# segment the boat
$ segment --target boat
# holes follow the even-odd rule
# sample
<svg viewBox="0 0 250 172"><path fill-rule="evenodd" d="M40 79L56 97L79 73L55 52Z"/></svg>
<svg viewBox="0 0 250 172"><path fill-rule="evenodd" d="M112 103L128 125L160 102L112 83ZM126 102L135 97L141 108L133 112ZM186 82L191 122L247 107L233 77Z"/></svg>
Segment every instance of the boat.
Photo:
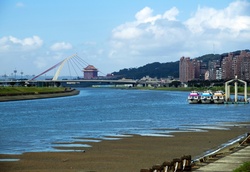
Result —
<svg viewBox="0 0 250 172"><path fill-rule="evenodd" d="M200 94L196 91L191 91L188 97L188 102L191 104L196 104L201 103L201 99L199 98L201 98Z"/></svg>
<svg viewBox="0 0 250 172"><path fill-rule="evenodd" d="M205 91L201 94L201 103L206 104L207 104L213 103L213 93L209 90Z"/></svg>
<svg viewBox="0 0 250 172"><path fill-rule="evenodd" d="M223 104L225 101L225 93L222 91L216 91L213 96L214 103L219 104Z"/></svg>

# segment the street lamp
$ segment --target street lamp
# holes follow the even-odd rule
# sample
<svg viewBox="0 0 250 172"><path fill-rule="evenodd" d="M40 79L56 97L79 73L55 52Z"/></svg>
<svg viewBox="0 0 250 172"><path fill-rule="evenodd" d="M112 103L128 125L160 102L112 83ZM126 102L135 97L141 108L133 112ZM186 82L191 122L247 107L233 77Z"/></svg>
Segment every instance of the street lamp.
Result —
<svg viewBox="0 0 250 172"><path fill-rule="evenodd" d="M21 71L20 75L21 73L21 80L22 78L23 72Z"/></svg>
<svg viewBox="0 0 250 172"><path fill-rule="evenodd" d="M4 79L6 83L4 83L4 87L5 86L7 85L7 77L6 73L2 76L6 79Z"/></svg>
<svg viewBox="0 0 250 172"><path fill-rule="evenodd" d="M16 75L17 71L15 68L14 72L15 74L15 78L16 80Z"/></svg>

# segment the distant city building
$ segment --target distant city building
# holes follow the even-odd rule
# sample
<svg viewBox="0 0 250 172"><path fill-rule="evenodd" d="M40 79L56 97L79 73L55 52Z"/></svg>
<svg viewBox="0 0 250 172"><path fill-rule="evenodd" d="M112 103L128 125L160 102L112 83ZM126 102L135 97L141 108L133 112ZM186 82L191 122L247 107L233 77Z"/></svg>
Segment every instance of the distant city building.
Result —
<svg viewBox="0 0 250 172"><path fill-rule="evenodd" d="M191 59L188 57L182 57L180 58L179 67L179 76L180 82L187 82L194 79L194 68L191 62Z"/></svg>
<svg viewBox="0 0 250 172"><path fill-rule="evenodd" d="M198 80L196 79L207 80L222 80L220 79L226 80L233 79L237 75L238 78L243 80L250 81L250 51L237 51L239 52L230 53L226 56L219 60L213 60L205 63L201 61L194 59L190 59L190 57L182 57L180 58L179 67L179 78L181 82L185 83L192 80Z"/></svg>
<svg viewBox="0 0 250 172"><path fill-rule="evenodd" d="M191 61L191 62L193 66L194 70L194 79L200 79L201 75L201 66L202 66L201 62L194 59ZM202 73L205 74L205 73L206 72Z"/></svg>
<svg viewBox="0 0 250 172"><path fill-rule="evenodd" d="M245 56L245 58L243 58L241 68L241 78L242 80L246 80L250 81L250 53L248 52Z"/></svg>
<svg viewBox="0 0 250 172"><path fill-rule="evenodd" d="M237 65L240 65L236 68L239 69L240 73L239 71L240 74L239 77L240 75L240 79L245 80L246 80L250 81L250 52L242 51L241 50L241 54L238 56L240 61L240 64Z"/></svg>
<svg viewBox="0 0 250 172"><path fill-rule="evenodd" d="M83 73L84 71L84 79L93 79L98 77L98 70L92 65L88 65L85 69L84 67Z"/></svg>
<svg viewBox="0 0 250 172"><path fill-rule="evenodd" d="M182 57L180 58L179 69L179 78L181 82L187 82L196 79L201 79L201 75L202 77L203 80L206 72L205 70L201 70L204 66L201 61L195 60L196 59L192 60L191 61L190 57Z"/></svg>
<svg viewBox="0 0 250 172"><path fill-rule="evenodd" d="M207 72L206 70L204 78L205 80L209 80L210 75L208 70Z"/></svg>
<svg viewBox="0 0 250 172"><path fill-rule="evenodd" d="M225 79L226 80L234 78L234 74L233 69L234 68L232 64L233 64L233 54L231 53L229 53L228 56L223 58L221 66L222 70L222 79Z"/></svg>
<svg viewBox="0 0 250 172"><path fill-rule="evenodd" d="M221 78L221 68L220 61L218 60L212 60L214 61L209 61L208 64L209 77L208 80L220 80Z"/></svg>
<svg viewBox="0 0 250 172"><path fill-rule="evenodd" d="M223 58L221 66L222 72L222 79L228 80L229 79L233 79L236 74L238 78L244 80L250 80L250 52L242 51L241 51L239 55L234 55L233 53L229 53L228 56Z"/></svg>
<svg viewBox="0 0 250 172"><path fill-rule="evenodd" d="M218 80L221 80L222 78L222 71L221 67L220 67L216 69L216 78L214 79Z"/></svg>
<svg viewBox="0 0 250 172"><path fill-rule="evenodd" d="M207 67L208 69L207 63L205 63L201 61L199 61L200 63L200 69L195 72L199 73L196 75L198 75L198 79L202 79L201 80L205 79L206 75L206 74L208 70Z"/></svg>

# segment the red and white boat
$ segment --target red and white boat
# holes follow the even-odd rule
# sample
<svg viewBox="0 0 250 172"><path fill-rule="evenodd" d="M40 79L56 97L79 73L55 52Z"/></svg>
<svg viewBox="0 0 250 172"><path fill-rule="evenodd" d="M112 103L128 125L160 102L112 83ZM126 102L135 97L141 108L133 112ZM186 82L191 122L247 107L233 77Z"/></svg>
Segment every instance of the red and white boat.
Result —
<svg viewBox="0 0 250 172"><path fill-rule="evenodd" d="M201 97L199 93L200 92L194 91L190 92L190 93L188 97L188 102L191 104L196 104L201 103Z"/></svg>

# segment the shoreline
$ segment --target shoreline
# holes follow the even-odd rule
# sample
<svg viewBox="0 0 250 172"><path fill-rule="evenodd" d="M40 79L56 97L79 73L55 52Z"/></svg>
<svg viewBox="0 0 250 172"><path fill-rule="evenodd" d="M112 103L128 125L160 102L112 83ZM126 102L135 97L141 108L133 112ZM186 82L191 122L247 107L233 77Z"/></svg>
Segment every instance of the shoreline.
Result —
<svg viewBox="0 0 250 172"><path fill-rule="evenodd" d="M37 99L54 98L60 97L71 96L77 95L81 92L80 91L75 89L70 89L72 90L68 90L61 92L50 93L42 94L41 93L39 94L20 95L4 96L0 96L0 102L14 101L29 100Z"/></svg>
<svg viewBox="0 0 250 172"><path fill-rule="evenodd" d="M90 171L112 172L119 171L132 171L140 171L140 169L150 168L154 165L163 163L165 161L170 161L175 158L179 158L184 155L191 155L193 161L195 157L205 157L207 151L216 150L224 144L229 142L250 131L250 122L246 122L242 123L231 123L230 126L227 126L228 130L214 129L205 129L205 132L193 131L169 133L174 137L158 137L134 135L130 137L114 137L122 139L118 140L103 140L100 142L91 142L77 139L77 141L70 143L67 149L77 150L81 150L83 151L61 152L28 152L20 155L0 154L0 159L20 159L19 161L5 162L0 162L0 166L6 171L14 172L18 171L20 172L24 171L29 172L41 171L45 172L52 171L60 171L67 172L72 170L85 172ZM232 145L228 145L216 153L224 152L227 151L237 144L237 142ZM72 144L89 144L93 147L77 147ZM63 150L66 148L58 146L57 149Z"/></svg>

